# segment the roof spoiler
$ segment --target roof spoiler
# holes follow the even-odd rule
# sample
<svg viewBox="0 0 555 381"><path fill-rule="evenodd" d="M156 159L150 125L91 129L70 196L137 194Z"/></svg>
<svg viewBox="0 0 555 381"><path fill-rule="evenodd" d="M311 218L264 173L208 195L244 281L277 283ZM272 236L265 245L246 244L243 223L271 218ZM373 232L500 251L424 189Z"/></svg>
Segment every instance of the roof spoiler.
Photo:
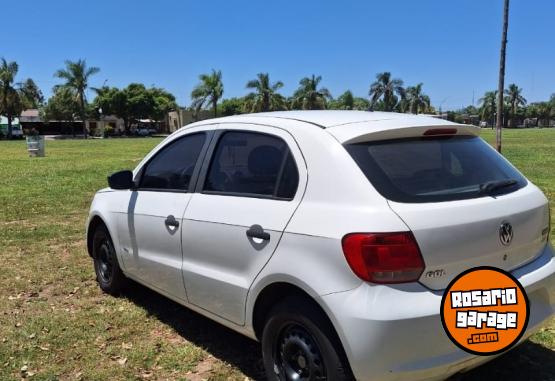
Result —
<svg viewBox="0 0 555 381"><path fill-rule="evenodd" d="M476 126L463 124L458 124L442 121L443 123L431 124L412 126L394 124L388 125L383 121L378 125L371 123L355 123L328 129L342 144L350 144L371 141L421 137L431 137L462 135L471 136L478 136L480 133L480 128Z"/></svg>

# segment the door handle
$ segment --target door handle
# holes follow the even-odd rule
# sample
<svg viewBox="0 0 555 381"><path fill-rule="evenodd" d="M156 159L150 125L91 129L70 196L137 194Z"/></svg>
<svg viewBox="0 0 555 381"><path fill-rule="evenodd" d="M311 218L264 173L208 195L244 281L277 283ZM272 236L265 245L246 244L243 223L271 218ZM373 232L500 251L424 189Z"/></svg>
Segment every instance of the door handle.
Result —
<svg viewBox="0 0 555 381"><path fill-rule="evenodd" d="M264 240L270 240L270 234L267 232L265 232L261 225L252 225L246 232L247 237L252 238L258 238Z"/></svg>
<svg viewBox="0 0 555 381"><path fill-rule="evenodd" d="M165 220L165 225L169 227L175 228L179 227L179 223L175 218L173 215L169 215Z"/></svg>

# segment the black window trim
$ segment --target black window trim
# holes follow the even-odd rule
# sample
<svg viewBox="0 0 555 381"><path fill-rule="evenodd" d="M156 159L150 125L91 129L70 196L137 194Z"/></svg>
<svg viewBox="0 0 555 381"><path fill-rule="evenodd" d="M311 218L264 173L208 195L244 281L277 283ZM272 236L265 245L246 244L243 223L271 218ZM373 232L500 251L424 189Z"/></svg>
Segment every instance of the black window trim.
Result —
<svg viewBox="0 0 555 381"><path fill-rule="evenodd" d="M150 192L184 193L193 193L196 188L199 174L207 152L213 137L215 131L207 130L203 130L201 131L197 131L182 135L172 140L159 149L157 151L153 156L148 159L148 161L143 164L135 177L134 182L136 185L135 191ZM143 175L145 170L151 162L153 160L166 148L173 144L176 144L179 140L199 134L205 135L205 139L196 162L190 182L188 190L167 188L144 188L140 186L143 179Z"/></svg>
<svg viewBox="0 0 555 381"><path fill-rule="evenodd" d="M283 201L293 201L297 195L299 190L300 176L299 167L291 150L288 143L280 136L267 132L243 129L222 129L214 131L214 134L211 139L210 144L205 155L197 180L194 192L208 195L227 196L264 199ZM286 147L283 160L281 164L273 195L269 195L255 194L251 193L235 192L213 191L204 190L205 181L213 159L215 154L216 148L222 137L226 132L236 132L251 133L271 136L279 139L285 143ZM299 179L293 197L289 198L278 197L276 194L279 189L279 185L281 182L283 171L290 152L291 156L299 174Z"/></svg>

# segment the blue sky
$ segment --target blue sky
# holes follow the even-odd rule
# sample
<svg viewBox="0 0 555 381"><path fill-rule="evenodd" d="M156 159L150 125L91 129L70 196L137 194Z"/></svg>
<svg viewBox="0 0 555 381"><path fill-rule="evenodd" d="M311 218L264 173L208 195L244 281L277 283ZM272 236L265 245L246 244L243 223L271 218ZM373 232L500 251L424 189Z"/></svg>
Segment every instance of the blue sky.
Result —
<svg viewBox="0 0 555 381"><path fill-rule="evenodd" d="M314 73L323 76L323 83L336 97L349 88L358 96L367 96L369 86L377 72L390 71L409 85L422 82L434 105L443 109L458 108L480 98L484 91L496 88L503 0L352 0L334 1L300 0L266 1L220 0L202 1L168 0L147 1L127 0L58 0L45 1L17 0L3 4L0 39L0 56L20 64L19 80L31 76L48 96L58 80L52 75L68 59L85 58L89 64L100 67L102 72L92 79L91 85L124 86L133 81L163 87L175 94L180 104L188 106L190 93L200 74L214 68L222 70L226 97L245 95L245 82L260 72L269 72L271 78L285 82L283 93L287 95L294 91L300 78ZM555 46L552 29L555 4L553 0L512 0L507 53L507 83L515 82L524 89L524 95L529 101L546 100L555 90Z"/></svg>

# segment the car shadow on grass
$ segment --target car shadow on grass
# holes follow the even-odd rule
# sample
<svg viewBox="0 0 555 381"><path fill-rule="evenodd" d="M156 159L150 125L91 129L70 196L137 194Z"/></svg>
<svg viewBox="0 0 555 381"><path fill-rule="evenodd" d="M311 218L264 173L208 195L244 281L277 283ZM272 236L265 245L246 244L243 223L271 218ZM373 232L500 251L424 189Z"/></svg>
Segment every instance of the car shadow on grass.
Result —
<svg viewBox="0 0 555 381"><path fill-rule="evenodd" d="M139 284L133 282L131 286L124 292L123 296L144 309L163 323L169 325L184 339L204 349L216 358L237 368L246 376L255 380L261 380L265 379L259 343L229 329Z"/></svg>
<svg viewBox="0 0 555 381"><path fill-rule="evenodd" d="M542 381L551 381L555 380L555 351L536 343L530 341L526 341L520 346L482 366L454 378L456 381L488 381L493 380L514 381L519 380Z"/></svg>
<svg viewBox="0 0 555 381"><path fill-rule="evenodd" d="M143 286L133 282L132 286L127 289L123 296L144 309L150 314L171 327L184 339L202 348L218 359L235 367L248 377L254 380L265 380L264 372L259 343L241 335L189 309L178 304ZM536 381L555 381L555 351L538 344L528 341L510 352L466 373L454 376L448 381L488 381L497 379L507 381L525 380Z"/></svg>

